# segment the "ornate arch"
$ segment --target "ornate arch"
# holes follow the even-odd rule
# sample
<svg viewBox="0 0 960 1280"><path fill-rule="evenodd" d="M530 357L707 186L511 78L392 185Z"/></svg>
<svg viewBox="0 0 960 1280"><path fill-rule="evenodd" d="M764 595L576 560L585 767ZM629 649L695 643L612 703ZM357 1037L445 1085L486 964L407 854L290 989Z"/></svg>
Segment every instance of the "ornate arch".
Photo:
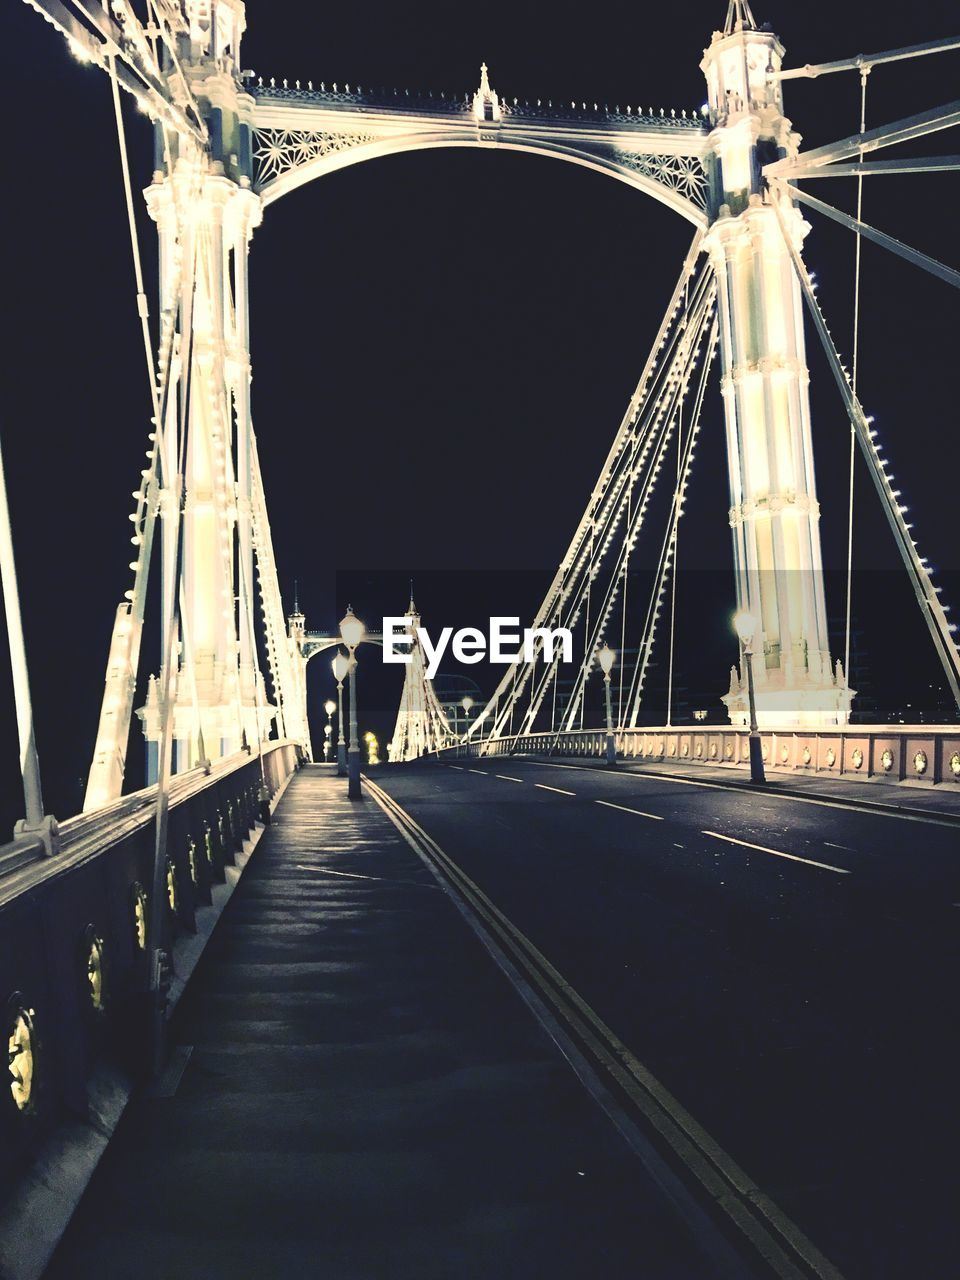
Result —
<svg viewBox="0 0 960 1280"><path fill-rule="evenodd" d="M458 101L432 98L421 102L396 94L392 100L359 93L269 86L255 89L252 156L255 187L266 205L314 179L356 163L402 152L450 147L477 147L545 155L608 175L655 198L700 228L707 225L706 127L696 114L609 109L583 104L561 109L550 104L501 104L484 78L478 95Z"/></svg>

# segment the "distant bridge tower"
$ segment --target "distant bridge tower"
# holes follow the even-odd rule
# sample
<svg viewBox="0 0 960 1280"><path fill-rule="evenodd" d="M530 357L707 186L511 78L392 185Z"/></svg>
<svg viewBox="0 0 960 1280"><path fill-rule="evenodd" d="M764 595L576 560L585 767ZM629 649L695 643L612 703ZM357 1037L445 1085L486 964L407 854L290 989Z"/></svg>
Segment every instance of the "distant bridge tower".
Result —
<svg viewBox="0 0 960 1280"><path fill-rule="evenodd" d="M764 189L760 170L765 163L797 153L800 139L783 113L781 83L770 74L779 71L784 50L775 33L757 28L747 0L730 0L724 32L716 32L701 65L707 78L712 178L712 223L705 241L718 281L723 404L725 409L737 604L758 619L756 675L758 713L762 725L846 723L852 696L839 663L833 669L829 649L811 433L801 294L773 202L780 200L780 215L797 249L810 228L790 201ZM742 663L724 700L734 723L747 721L746 690Z"/></svg>
<svg viewBox="0 0 960 1280"><path fill-rule="evenodd" d="M454 736L437 696L432 681L427 678L423 649L416 635L420 619L412 594L406 617L410 643L410 660L405 669L405 680L396 724L388 749L388 757L391 762L410 761L449 745L454 741Z"/></svg>

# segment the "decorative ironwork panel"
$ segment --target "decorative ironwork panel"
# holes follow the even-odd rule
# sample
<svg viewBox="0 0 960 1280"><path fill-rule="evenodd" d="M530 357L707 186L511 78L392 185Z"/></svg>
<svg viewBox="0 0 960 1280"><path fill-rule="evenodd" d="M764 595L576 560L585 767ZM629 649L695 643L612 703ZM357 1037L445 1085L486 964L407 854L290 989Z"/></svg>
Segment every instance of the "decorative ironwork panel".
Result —
<svg viewBox="0 0 960 1280"><path fill-rule="evenodd" d="M256 182L259 189L288 171L321 157L353 148L374 140L378 135L374 133L318 132L307 130L291 130L270 129L257 132L254 156L256 163Z"/></svg>
<svg viewBox="0 0 960 1280"><path fill-rule="evenodd" d="M695 156L649 154L640 154L618 150L615 155L618 163L628 167L668 188L676 191L705 211L707 205L707 176L700 158Z"/></svg>

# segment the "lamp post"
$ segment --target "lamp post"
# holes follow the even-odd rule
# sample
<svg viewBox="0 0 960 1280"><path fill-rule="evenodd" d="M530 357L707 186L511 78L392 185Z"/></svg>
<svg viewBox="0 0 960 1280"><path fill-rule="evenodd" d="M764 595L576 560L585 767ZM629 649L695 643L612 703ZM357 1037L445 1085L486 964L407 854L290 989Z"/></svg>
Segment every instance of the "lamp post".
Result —
<svg viewBox="0 0 960 1280"><path fill-rule="evenodd" d="M460 704L464 712L466 722L465 731L465 743L466 755L469 757L471 753L471 744L469 739L466 735L469 730L469 715L470 711L474 705L474 699L469 695L465 695L461 700Z"/></svg>
<svg viewBox="0 0 960 1280"><path fill-rule="evenodd" d="M338 702L337 776L347 776L347 756L344 732L343 701L343 681L346 677L350 669L350 658L339 650L331 663L333 673L337 682Z"/></svg>
<svg viewBox="0 0 960 1280"><path fill-rule="evenodd" d="M605 689L606 715L607 726L606 739L606 765L613 768L616 764L616 747L613 726L611 688L611 673L616 657L616 652L607 645L597 652L597 658L603 674Z"/></svg>
<svg viewBox="0 0 960 1280"><path fill-rule="evenodd" d="M331 699L327 699L324 704L324 709L327 715L327 721L324 732L325 733L324 750L324 762L330 762L332 751L332 718L333 714L337 709L337 703Z"/></svg>
<svg viewBox="0 0 960 1280"><path fill-rule="evenodd" d="M747 677L749 716L749 750L751 782L761 784L766 782L761 742L757 720L755 697L753 666L753 642L757 627L757 622L754 616L746 611L739 611L734 618L734 625L740 639L746 667Z"/></svg>
<svg viewBox="0 0 960 1280"><path fill-rule="evenodd" d="M360 779L360 746L357 734L356 678L357 661L355 651L364 638L366 626L353 614L352 607L348 605L347 612L339 624L341 637L350 654L349 680L350 724L348 754L348 796L352 799L362 799Z"/></svg>

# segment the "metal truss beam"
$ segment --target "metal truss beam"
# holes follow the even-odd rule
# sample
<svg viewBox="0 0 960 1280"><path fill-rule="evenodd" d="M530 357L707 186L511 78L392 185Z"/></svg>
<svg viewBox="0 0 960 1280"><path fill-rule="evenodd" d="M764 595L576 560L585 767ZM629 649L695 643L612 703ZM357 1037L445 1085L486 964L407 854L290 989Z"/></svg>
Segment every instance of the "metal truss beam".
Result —
<svg viewBox="0 0 960 1280"><path fill-rule="evenodd" d="M872 67L886 63L952 50L960 47L960 36L946 38L873 54L859 54L848 58L773 72L771 78L781 80L818 77L822 75L851 70L869 71Z"/></svg>
<svg viewBox="0 0 960 1280"><path fill-rule="evenodd" d="M775 180L775 185L795 199L814 209L858 234L862 235L910 262L938 277L954 287L960 287L960 273L923 253L856 218L802 191L790 183Z"/></svg>
<svg viewBox="0 0 960 1280"><path fill-rule="evenodd" d="M884 125L799 154L796 158L788 157L765 166L762 172L767 179L775 177L787 179L800 176L800 171L822 166L892 145L960 124L960 100L956 100L931 110Z"/></svg>
<svg viewBox="0 0 960 1280"><path fill-rule="evenodd" d="M205 146L207 139L206 127L202 120L194 122L182 108L172 101L157 74L158 69L145 67L131 53L131 42L122 29L99 4L74 2L72 6L62 0L24 0L27 4L54 26L65 38L73 54L82 61L90 61L105 69L110 59L115 60L119 84L138 101L151 116L162 119L178 132L190 135L200 146ZM72 9L79 11L87 21L82 21Z"/></svg>
<svg viewBox="0 0 960 1280"><path fill-rule="evenodd" d="M808 171L801 165L789 174L796 180L820 178L885 175L945 171L960 169L960 155L936 157L874 161L868 163L838 164L822 167L811 167Z"/></svg>
<svg viewBox="0 0 960 1280"><path fill-rule="evenodd" d="M846 411L886 517L944 671L956 705L960 710L960 657L946 613L905 521L891 483L870 433L869 424L844 368L816 298L810 278L785 226L780 208L776 205L777 218L794 265L804 298L845 406Z"/></svg>

